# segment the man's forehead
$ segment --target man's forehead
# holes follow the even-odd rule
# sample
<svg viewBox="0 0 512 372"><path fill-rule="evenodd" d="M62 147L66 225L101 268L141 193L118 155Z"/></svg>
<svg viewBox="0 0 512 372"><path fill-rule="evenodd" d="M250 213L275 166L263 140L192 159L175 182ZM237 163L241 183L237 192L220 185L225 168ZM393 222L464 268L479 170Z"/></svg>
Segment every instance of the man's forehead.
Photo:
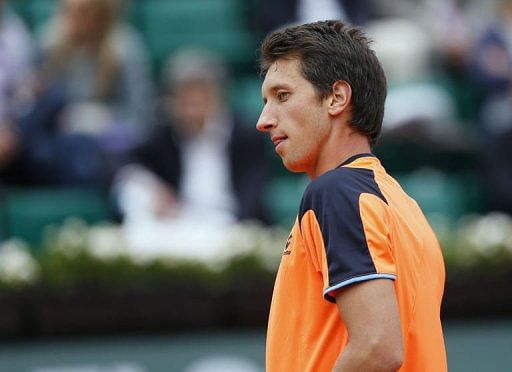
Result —
<svg viewBox="0 0 512 372"><path fill-rule="evenodd" d="M267 74L276 74L295 75L295 73L299 72L299 67L300 63L297 58L282 58L273 62L268 69Z"/></svg>
<svg viewBox="0 0 512 372"><path fill-rule="evenodd" d="M292 84L302 77L299 70L299 62L295 59L279 59L270 65L269 69L267 71L263 84L262 89L272 89L273 85Z"/></svg>

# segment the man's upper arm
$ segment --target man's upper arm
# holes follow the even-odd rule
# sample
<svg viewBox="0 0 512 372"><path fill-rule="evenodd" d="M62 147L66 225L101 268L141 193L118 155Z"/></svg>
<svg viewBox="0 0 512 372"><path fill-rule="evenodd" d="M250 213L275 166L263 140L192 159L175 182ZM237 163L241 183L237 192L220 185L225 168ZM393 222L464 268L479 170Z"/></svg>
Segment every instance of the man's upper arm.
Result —
<svg viewBox="0 0 512 372"><path fill-rule="evenodd" d="M335 296L340 314L348 331L350 348L345 349L360 353L359 357L372 359L363 363L377 363L381 366L395 366L400 364L403 357L403 346L399 312L393 280L377 279L350 285L336 292ZM344 354L342 354L339 364L343 363ZM351 359L351 354L346 356Z"/></svg>

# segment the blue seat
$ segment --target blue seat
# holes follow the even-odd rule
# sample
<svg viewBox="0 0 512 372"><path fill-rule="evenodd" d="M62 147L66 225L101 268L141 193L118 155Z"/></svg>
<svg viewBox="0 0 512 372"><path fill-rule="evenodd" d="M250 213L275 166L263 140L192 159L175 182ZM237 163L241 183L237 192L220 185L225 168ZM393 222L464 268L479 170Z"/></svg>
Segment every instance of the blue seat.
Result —
<svg viewBox="0 0 512 372"><path fill-rule="evenodd" d="M108 200L104 191L99 189L79 188L47 188L43 189L33 188L18 188L8 190L4 194L4 199L0 211L3 218L4 231L5 237L14 237L22 239L36 248L41 241L44 228L51 224L61 224L67 217L77 217L91 224L110 219Z"/></svg>
<svg viewBox="0 0 512 372"><path fill-rule="evenodd" d="M139 5L139 10L143 25L141 30L145 38L151 53L155 59L155 67L158 71L167 57L178 48L185 46L207 47L221 54L230 62L234 64L243 63L254 60L256 48L254 39L244 23L243 8L243 2L235 0L178 0L170 1L146 0Z"/></svg>

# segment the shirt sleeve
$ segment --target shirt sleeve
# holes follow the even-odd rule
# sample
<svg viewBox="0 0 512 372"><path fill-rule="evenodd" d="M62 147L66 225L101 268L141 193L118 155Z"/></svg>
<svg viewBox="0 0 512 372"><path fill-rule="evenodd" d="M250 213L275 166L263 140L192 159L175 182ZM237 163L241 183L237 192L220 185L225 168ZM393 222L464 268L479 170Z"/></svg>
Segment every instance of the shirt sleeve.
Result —
<svg viewBox="0 0 512 372"><path fill-rule="evenodd" d="M396 279L396 269L390 242L388 207L387 202L376 183L372 170L357 168L340 168L327 173L314 181L308 186L301 203L300 214L301 230L306 248L316 270L322 274L324 282L323 296L327 301L335 302L334 295L337 290L354 283L374 279Z"/></svg>

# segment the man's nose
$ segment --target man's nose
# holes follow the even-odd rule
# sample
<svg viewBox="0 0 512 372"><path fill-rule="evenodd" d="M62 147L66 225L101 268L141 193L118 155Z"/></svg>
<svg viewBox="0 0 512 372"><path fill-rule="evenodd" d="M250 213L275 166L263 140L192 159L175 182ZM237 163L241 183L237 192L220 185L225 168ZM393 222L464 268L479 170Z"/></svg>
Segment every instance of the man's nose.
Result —
<svg viewBox="0 0 512 372"><path fill-rule="evenodd" d="M276 127L277 123L277 122L276 118L272 115L270 115L269 111L264 107L257 122L256 127L257 130L262 132L266 132Z"/></svg>

